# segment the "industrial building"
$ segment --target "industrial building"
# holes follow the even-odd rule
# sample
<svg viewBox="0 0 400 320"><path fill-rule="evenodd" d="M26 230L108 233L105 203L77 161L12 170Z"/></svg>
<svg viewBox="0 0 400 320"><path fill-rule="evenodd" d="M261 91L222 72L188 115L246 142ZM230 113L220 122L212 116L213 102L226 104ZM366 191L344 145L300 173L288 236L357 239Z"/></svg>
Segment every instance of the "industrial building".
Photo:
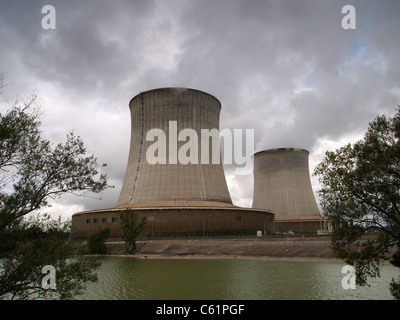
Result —
<svg viewBox="0 0 400 320"><path fill-rule="evenodd" d="M290 230L294 232L303 234L316 232L327 228L326 221L322 218L315 199L310 179L309 168L309 153L307 150L295 148L277 148L258 152L253 155L254 188L252 208L254 208L273 211L275 215L275 232L287 232Z"/></svg>
<svg viewBox="0 0 400 320"><path fill-rule="evenodd" d="M123 185L116 206L111 208L87 211L76 213L72 216L72 227L71 234L73 238L84 238L95 231L105 227L111 228L111 237L122 237L122 231L118 222L119 214L122 210L131 209L147 219L146 236L195 235L214 235L255 234L260 231L267 235L274 232L274 215L272 211L261 208L243 208L233 205L226 182L222 162L214 162L212 156L216 149L220 153L219 140L208 140L208 157L204 158L204 141L196 140L195 137L202 137L202 133L215 129L219 130L219 120L221 104L214 96L198 90L183 88L161 88L139 93L129 103L131 118L131 133L130 150Z"/></svg>

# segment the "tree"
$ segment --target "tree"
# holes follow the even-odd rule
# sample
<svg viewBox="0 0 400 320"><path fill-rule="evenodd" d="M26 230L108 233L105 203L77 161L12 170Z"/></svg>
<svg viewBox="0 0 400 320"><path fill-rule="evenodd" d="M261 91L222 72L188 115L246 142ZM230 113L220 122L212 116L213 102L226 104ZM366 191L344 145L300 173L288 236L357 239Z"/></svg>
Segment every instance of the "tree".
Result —
<svg viewBox="0 0 400 320"><path fill-rule="evenodd" d="M106 247L105 243L106 239L110 236L111 232L110 228L106 227L106 228L101 229L90 235L87 240L87 245L90 253L93 254L105 254L107 250Z"/></svg>
<svg viewBox="0 0 400 320"><path fill-rule="evenodd" d="M319 192L322 207L326 216L333 220L337 227L332 234L332 246L337 256L356 268L356 283L360 285L367 285L367 278L380 276L380 269L382 261L389 260L395 267L400 267L400 105L394 116L390 118L383 115L378 116L371 122L363 139L353 144L348 144L333 152L326 152L324 160L315 168L314 174L319 176L319 180L322 186ZM392 279L390 290L395 299L400 299L399 280ZM374 238L365 240L365 235L372 231L376 232Z"/></svg>
<svg viewBox="0 0 400 320"><path fill-rule="evenodd" d="M39 129L40 123L38 119L40 114L37 109L31 109L35 101L34 96L31 101L23 107L15 106L5 114L0 114L0 190L4 190L9 184L13 182L13 191L8 193L2 192L0 196L1 205L0 212L1 216L0 229L13 221L43 207L47 206L50 199L54 199L66 193L81 194L88 192L97 193L103 191L107 186L106 174L101 174L97 181L98 170L96 158L92 155L87 155L83 142L71 132L67 136L66 144L59 144L55 147L47 140L41 138Z"/></svg>
<svg viewBox="0 0 400 320"><path fill-rule="evenodd" d="M121 212L119 216L120 218L120 224L123 231L123 235L126 245L128 253L133 254L136 250L136 241L139 236L143 233L146 227L146 222L144 216L141 220L137 213L131 210L127 209L127 210Z"/></svg>
<svg viewBox="0 0 400 320"><path fill-rule="evenodd" d="M71 222L52 221L48 215L39 214L36 218L32 218L33 214L48 206L51 199L55 199L67 193L82 195L101 192L107 187L107 178L105 174L100 174L97 164L97 159L92 155L88 155L81 139L72 133L67 134L66 142L55 145L41 136L40 127L40 110L36 104L36 95L26 103L20 100L12 104L9 109L0 114L0 298L29 299L47 297L69 299L83 290L88 282L96 281L96 275L92 273L99 265L95 261L82 258L72 258L75 252L73 246L66 241L70 232ZM43 265L51 265L56 269L57 290L44 289L40 280L45 276L41 272Z"/></svg>
<svg viewBox="0 0 400 320"><path fill-rule="evenodd" d="M76 250L72 243L66 241L70 228L70 222L62 222L58 220L54 220L46 214L41 214L14 223L1 232L1 264L2 270L0 274L0 299L17 299L21 300L45 298L57 299L71 299L75 296L83 293L87 283L97 281L97 276L93 271L100 266L95 260L82 257L73 258ZM52 266L55 270L55 288L47 288L43 286L43 281L46 276L43 272L43 266Z"/></svg>

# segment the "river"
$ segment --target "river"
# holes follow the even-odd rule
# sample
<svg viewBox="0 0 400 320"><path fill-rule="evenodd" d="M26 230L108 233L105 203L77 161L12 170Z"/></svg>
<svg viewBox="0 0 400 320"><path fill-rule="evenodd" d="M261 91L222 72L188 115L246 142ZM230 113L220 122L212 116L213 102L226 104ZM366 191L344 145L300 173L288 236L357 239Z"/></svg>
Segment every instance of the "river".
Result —
<svg viewBox="0 0 400 320"><path fill-rule="evenodd" d="M389 284L392 278L398 279L398 270L389 264L384 265L381 272L381 277L369 281L370 287L363 287L357 286L353 289L344 289L342 285L342 279L347 275L341 272L345 263L255 260L233 259L138 259L126 257L104 257L98 258L102 265L97 271L99 281L89 285L86 292L77 299L106 300L114 299L123 300L261 300L361 300L392 300L389 290Z"/></svg>

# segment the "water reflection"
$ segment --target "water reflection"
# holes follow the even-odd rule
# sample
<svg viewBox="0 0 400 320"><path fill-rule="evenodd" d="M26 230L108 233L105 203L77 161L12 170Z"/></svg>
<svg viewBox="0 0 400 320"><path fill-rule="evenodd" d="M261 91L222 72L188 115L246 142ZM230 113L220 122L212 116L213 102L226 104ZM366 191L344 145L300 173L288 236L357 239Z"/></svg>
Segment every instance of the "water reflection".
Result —
<svg viewBox="0 0 400 320"><path fill-rule="evenodd" d="M149 300L161 299L178 300L204 300L241 299L245 300L294 299L392 299L388 286L392 277L397 277L397 270L389 265L385 265L382 273L382 277L371 282L371 287L358 287L354 290L346 290L341 287L341 281L344 276L341 271L344 264L336 263L288 262L282 261L246 260L195 260L183 259L147 260L128 258L99 258L102 264L98 272L99 281L89 286L84 295L79 299L126 299Z"/></svg>

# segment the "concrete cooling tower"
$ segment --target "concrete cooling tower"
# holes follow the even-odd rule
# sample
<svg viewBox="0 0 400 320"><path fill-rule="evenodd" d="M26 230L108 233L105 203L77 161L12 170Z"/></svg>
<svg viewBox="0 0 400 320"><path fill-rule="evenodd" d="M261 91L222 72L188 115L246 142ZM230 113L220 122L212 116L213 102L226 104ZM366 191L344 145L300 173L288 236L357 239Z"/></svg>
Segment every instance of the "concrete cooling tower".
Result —
<svg viewBox="0 0 400 320"><path fill-rule="evenodd" d="M210 153L206 161L201 159L202 146L201 144L202 130L219 129L220 102L213 96L201 91L178 88L167 88L148 91L135 96L129 104L132 122L130 153L124 181L117 206L141 202L158 201L214 201L232 204L225 178L222 163L212 164L210 142L206 152ZM185 146L189 138L184 136L186 130L191 136L191 152L195 154L191 161L185 159ZM147 141L153 129L160 130L153 133L159 133L164 140L158 146L159 138ZM211 142L217 144L217 149L220 153L219 140ZM156 154L156 159L149 159ZM148 161L154 162L158 162L153 164ZM180 154L182 159L178 159ZM189 163L181 163L185 161Z"/></svg>
<svg viewBox="0 0 400 320"><path fill-rule="evenodd" d="M308 151L303 149L289 148L279 148L259 152L254 154L253 158L254 166L254 179L253 208L272 210L275 214L275 231L313 232L323 229L323 220L320 214L312 189L309 172Z"/></svg>
<svg viewBox="0 0 400 320"><path fill-rule="evenodd" d="M214 96L198 90L183 88L161 88L139 93L129 103L131 122L131 133L130 148L124 180L116 206L112 208L86 211L74 214L72 218L72 229L71 233L73 238L84 238L101 228L110 227L112 237L122 237L122 231L118 221L120 212L130 208L147 219L146 236L186 235L237 234L241 233L254 234L258 231L272 234L274 226L274 215L270 211L262 209L241 208L233 205L226 182L222 162L214 160L215 151L220 155L219 137L218 133L221 104ZM217 131L217 139L205 134Z"/></svg>

